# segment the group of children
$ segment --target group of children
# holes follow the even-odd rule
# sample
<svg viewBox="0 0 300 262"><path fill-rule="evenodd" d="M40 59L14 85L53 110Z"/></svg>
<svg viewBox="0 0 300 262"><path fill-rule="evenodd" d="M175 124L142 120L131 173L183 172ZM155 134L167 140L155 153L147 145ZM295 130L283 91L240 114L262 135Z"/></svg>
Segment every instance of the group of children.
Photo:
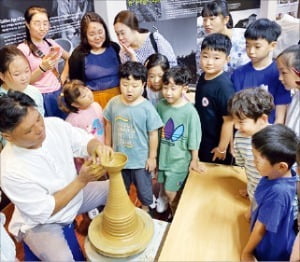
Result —
<svg viewBox="0 0 300 262"><path fill-rule="evenodd" d="M217 33L209 35L202 41L200 60L200 65L203 72L198 82L196 91L195 108L185 97L191 77L186 67L170 67L167 59L162 54L153 54L146 60L145 65L138 62L128 61L120 66L120 94L111 99L104 109L94 102L92 91L79 80L73 80L65 83L59 99L60 108L69 114L66 121L93 134L115 150L126 153L128 157L128 161L122 173L125 185L128 191L132 183L136 185L138 196L144 209L148 211L153 203L152 180L152 173L156 175L161 186L157 203L157 212L164 212L168 203L173 215L176 208L174 200L178 192L183 186L189 170L204 172L205 168L197 161L213 162L231 164L235 163L244 167L248 179L247 190L242 190L241 194L250 198L251 204L247 217L251 219L251 236L242 253L242 260L253 260L254 256L260 260L285 260L289 259L295 235L294 226L297 212L296 191L296 176L292 170L296 157L296 149L299 133L299 110L287 110L288 127L271 123L284 123L287 105L291 102L290 89L300 89L300 68L299 45L288 48L279 55L276 63L272 60L271 55L280 32L280 27L267 19L258 19L249 26L245 33L247 54L251 61L233 72L231 79L223 69L228 62L231 45L230 39L225 35ZM42 104L42 98L29 83L31 72L27 59L16 47L8 46L0 49L0 66L1 92L6 92L10 89L21 91L32 97L38 105ZM293 108L299 108L299 93L297 90L292 101ZM233 125L236 129L233 146L234 150L229 150L233 132ZM298 161L300 156L298 142ZM41 107L40 113L44 115Z"/></svg>

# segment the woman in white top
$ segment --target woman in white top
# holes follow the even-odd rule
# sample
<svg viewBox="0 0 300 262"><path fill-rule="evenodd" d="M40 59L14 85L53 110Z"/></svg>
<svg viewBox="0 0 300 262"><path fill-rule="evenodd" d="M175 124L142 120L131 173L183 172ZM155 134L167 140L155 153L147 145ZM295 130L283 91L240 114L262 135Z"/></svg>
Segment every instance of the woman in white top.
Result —
<svg viewBox="0 0 300 262"><path fill-rule="evenodd" d="M245 29L239 28L233 28L233 22L231 14L229 12L227 3L223 0L215 0L215 1L208 3L204 6L202 10L201 15L203 19L203 26L204 32L203 36L197 40L197 51L196 56L198 71L199 75L202 72L198 65L200 60L201 45L204 38L208 35L214 33L219 33L227 35L231 39L232 45L230 56L230 60L227 66L224 70L230 73L235 69L240 66L250 61L246 53L246 48L245 39L244 35Z"/></svg>
<svg viewBox="0 0 300 262"><path fill-rule="evenodd" d="M123 63L129 60L136 61L144 64L147 58L152 54L157 53L161 53L167 57L171 67L177 65L177 61L172 47L168 41L158 32L153 33L153 38L151 41L151 34L147 29L139 28L139 24L137 18L133 12L127 10L123 10L117 14L114 20L114 28L120 44L122 47L120 54L121 62Z"/></svg>

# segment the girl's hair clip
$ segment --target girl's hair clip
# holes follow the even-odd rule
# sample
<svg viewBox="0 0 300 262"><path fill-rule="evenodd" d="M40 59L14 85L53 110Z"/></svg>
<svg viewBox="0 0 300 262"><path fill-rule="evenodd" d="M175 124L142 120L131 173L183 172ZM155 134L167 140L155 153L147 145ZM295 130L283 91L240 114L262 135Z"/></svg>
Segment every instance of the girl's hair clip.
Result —
<svg viewBox="0 0 300 262"><path fill-rule="evenodd" d="M300 77L300 71L299 71L294 67L292 67L291 70L296 73L297 76Z"/></svg>

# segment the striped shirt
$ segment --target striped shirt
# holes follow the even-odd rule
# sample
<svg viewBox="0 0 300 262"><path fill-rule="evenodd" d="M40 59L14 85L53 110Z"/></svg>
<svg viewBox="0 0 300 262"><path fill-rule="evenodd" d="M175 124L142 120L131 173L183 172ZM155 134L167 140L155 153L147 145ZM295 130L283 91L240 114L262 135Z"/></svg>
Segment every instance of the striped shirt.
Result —
<svg viewBox="0 0 300 262"><path fill-rule="evenodd" d="M242 135L238 130L235 135L234 142L234 152L235 156L236 164L245 168L245 172L247 177L247 192L251 201L252 201L256 187L259 182L261 178L261 176L256 168L255 164L254 163L254 158L252 152L251 137L246 137Z"/></svg>

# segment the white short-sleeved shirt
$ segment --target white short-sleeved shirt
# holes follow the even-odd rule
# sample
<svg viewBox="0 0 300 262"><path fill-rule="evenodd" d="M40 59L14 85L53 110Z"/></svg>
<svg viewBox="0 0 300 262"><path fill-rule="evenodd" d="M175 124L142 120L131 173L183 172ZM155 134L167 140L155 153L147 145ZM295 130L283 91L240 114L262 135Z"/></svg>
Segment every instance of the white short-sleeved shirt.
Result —
<svg viewBox="0 0 300 262"><path fill-rule="evenodd" d="M19 232L25 233L29 229L34 227L39 224L52 223L71 223L74 219L83 201L82 190L63 208L55 214L51 215L55 206L55 201L53 194L62 189L72 182L77 175L73 159L73 157L84 157L88 155L87 150L87 145L93 136L78 128L72 127L69 123L57 118L45 118L46 137L41 147L37 149L30 149L22 148L8 142L1 153L1 187L10 200L15 204L15 209L9 227L9 231L17 237Z"/></svg>

